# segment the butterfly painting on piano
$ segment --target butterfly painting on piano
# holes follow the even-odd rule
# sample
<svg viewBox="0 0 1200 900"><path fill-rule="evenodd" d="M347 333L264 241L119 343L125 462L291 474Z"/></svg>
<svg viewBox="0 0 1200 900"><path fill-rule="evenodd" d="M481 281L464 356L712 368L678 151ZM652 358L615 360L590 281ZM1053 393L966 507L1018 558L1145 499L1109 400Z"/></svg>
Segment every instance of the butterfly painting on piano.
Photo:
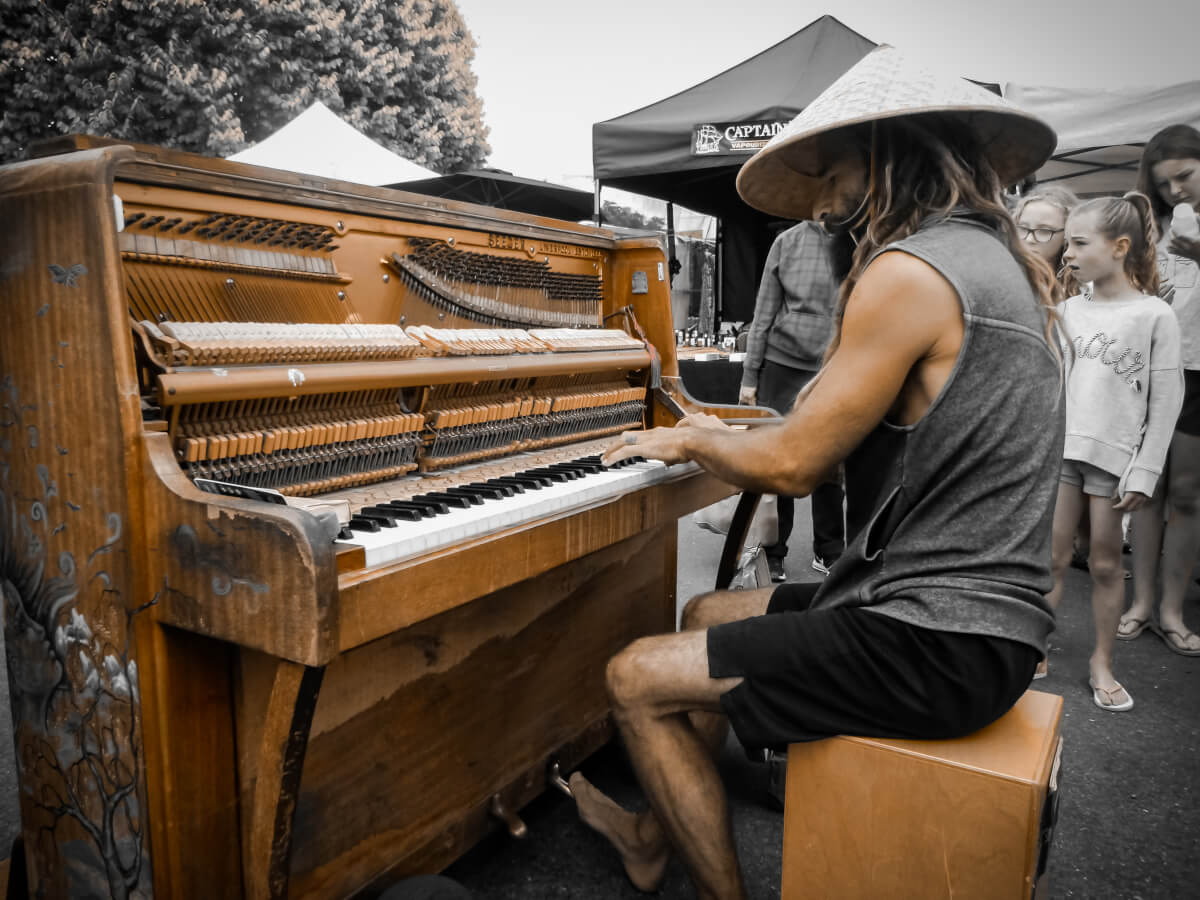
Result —
<svg viewBox="0 0 1200 900"><path fill-rule="evenodd" d="M67 268L54 264L49 264L47 267L51 273L54 283L59 284L63 284L72 288L77 287L77 279L83 275L87 274L87 268L81 264L73 264Z"/></svg>

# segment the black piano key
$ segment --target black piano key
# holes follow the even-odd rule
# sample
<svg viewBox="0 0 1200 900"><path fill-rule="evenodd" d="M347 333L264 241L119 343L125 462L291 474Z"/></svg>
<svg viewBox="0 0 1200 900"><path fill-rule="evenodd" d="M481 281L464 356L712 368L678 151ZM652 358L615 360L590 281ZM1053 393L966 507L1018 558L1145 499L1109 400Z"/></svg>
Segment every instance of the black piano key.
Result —
<svg viewBox="0 0 1200 900"><path fill-rule="evenodd" d="M645 462L644 457L636 456L624 459L610 465L609 468L617 468Z"/></svg>
<svg viewBox="0 0 1200 900"><path fill-rule="evenodd" d="M423 504L413 503L408 501L396 500L392 500L379 505L386 509L393 509L411 511L417 513L418 518L431 518L439 512L433 503Z"/></svg>
<svg viewBox="0 0 1200 900"><path fill-rule="evenodd" d="M450 508L445 502L421 495L417 495L409 498L403 501L395 501L414 505L428 509L435 515L448 513Z"/></svg>
<svg viewBox="0 0 1200 900"><path fill-rule="evenodd" d="M354 539L353 530L347 525L341 527L337 536L336 540L345 541L349 541Z"/></svg>
<svg viewBox="0 0 1200 900"><path fill-rule="evenodd" d="M427 498L437 500L454 507L467 509L471 504L471 500L466 497L453 494L441 491L434 491L425 493L414 499L422 499Z"/></svg>
<svg viewBox="0 0 1200 900"><path fill-rule="evenodd" d="M481 482L473 482L464 486L464 488L488 499L499 500L512 496L512 491L504 488L503 486L492 485Z"/></svg>
<svg viewBox="0 0 1200 900"><path fill-rule="evenodd" d="M397 516L383 512L370 508L361 510L356 514L358 518L371 520L379 522L384 527L392 528L396 526Z"/></svg>
<svg viewBox="0 0 1200 900"><path fill-rule="evenodd" d="M479 482L473 484L494 488L500 491L502 497L510 497L522 490L510 484L506 484L494 478Z"/></svg>
<svg viewBox="0 0 1200 900"><path fill-rule="evenodd" d="M378 521L357 516L352 516L348 527L353 530L371 532L379 532L382 528Z"/></svg>
<svg viewBox="0 0 1200 900"><path fill-rule="evenodd" d="M601 462L586 459L573 460L572 465L582 470L593 473L602 471L604 467Z"/></svg>
<svg viewBox="0 0 1200 900"><path fill-rule="evenodd" d="M392 506L391 504L381 504L367 508L372 511L382 514L394 519L409 521L418 521L423 517L421 511L417 509ZM360 511L359 514L363 515L365 511Z"/></svg>
<svg viewBox="0 0 1200 900"><path fill-rule="evenodd" d="M485 498L481 492L474 490L469 486L463 485L444 488L444 492L457 496L465 497L474 505L481 505Z"/></svg>
<svg viewBox="0 0 1200 900"><path fill-rule="evenodd" d="M526 470L524 474L543 476L550 478L552 481L561 483L571 479L566 473L560 471L540 468Z"/></svg>
<svg viewBox="0 0 1200 900"><path fill-rule="evenodd" d="M487 483L492 483L504 485L510 487L516 493L521 493L526 489L540 489L541 484L533 479L521 479L515 476L506 476L497 478L489 479Z"/></svg>
<svg viewBox="0 0 1200 900"><path fill-rule="evenodd" d="M535 484L538 488L547 487L553 484L555 480L545 475L536 475L529 472L520 472L508 477Z"/></svg>
<svg viewBox="0 0 1200 900"><path fill-rule="evenodd" d="M509 481L514 482L525 489L535 490L539 490L550 483L549 479L543 479L531 476L524 476L517 474L504 477Z"/></svg>

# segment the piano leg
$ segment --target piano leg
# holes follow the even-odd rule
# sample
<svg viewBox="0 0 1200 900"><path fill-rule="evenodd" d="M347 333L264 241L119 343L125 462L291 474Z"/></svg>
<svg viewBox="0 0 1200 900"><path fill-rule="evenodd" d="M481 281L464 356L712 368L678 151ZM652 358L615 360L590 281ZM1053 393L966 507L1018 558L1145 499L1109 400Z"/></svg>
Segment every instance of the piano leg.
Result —
<svg viewBox="0 0 1200 900"><path fill-rule="evenodd" d="M258 747L250 826L244 838L244 889L247 900L275 900L287 896L289 860L296 800L311 726L325 667L309 667L283 660L276 661L262 724L261 738Z"/></svg>

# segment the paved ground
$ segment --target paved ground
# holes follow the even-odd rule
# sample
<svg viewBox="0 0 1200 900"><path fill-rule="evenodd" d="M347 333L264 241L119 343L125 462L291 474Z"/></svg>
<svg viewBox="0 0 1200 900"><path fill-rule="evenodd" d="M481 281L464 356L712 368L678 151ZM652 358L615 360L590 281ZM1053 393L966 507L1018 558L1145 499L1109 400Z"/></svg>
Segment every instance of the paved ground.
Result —
<svg viewBox="0 0 1200 900"><path fill-rule="evenodd" d="M1167 900L1200 896L1200 769L1194 757L1200 746L1200 659L1176 656L1149 632L1134 642L1118 644L1117 673L1137 701L1131 713L1112 714L1093 707L1085 679L1092 638L1087 575L1072 571L1052 646L1050 675L1037 688L1064 696L1065 747L1060 818L1050 863L1051 898ZM572 804L561 795L547 794L523 811L531 833L523 843L499 836L486 841L447 871L480 898L609 900L642 896L627 883L611 850L578 820ZM751 898L778 897L782 816L764 805L765 771L729 743L720 764L730 790L736 832ZM680 602L712 585L721 540L686 521L680 525ZM6 677L0 666L0 846L6 849L18 830ZM620 801L633 808L641 801L620 748L613 746L589 760L583 771ZM795 580L815 580L807 555L806 504L801 504L788 573ZM667 900L694 896L679 864L673 862L659 896ZM1194 587L1186 608L1191 626L1200 628L1199 592Z"/></svg>
<svg viewBox="0 0 1200 900"><path fill-rule="evenodd" d="M1064 696L1064 751L1059 822L1050 858L1050 897L1088 900L1176 900L1200 896L1200 769L1194 756L1200 748L1200 659L1176 656L1148 632L1136 641L1118 644L1117 674L1135 698L1135 708L1127 713L1108 713L1093 706L1086 679L1093 638L1087 574L1072 570L1051 647L1050 674L1036 688ZM495 836L447 871L481 899L568 898L583 900L642 897L623 876L617 858L605 842L580 823L568 798L556 794L544 797L525 812L531 836L523 843ZM737 842L751 899L779 897L782 816L765 805L765 766L749 762L732 740L719 763L730 793ZM686 522L681 523L680 601L711 587L721 540ZM641 799L619 746L591 758L583 768L592 780L629 808L641 808ZM800 582L818 578L808 566L808 534L801 531L808 504L797 505L797 533L787 565L789 577ZM670 900L695 896L679 864L673 861L658 897ZM1186 609L1191 626L1200 628L1199 592L1194 586Z"/></svg>

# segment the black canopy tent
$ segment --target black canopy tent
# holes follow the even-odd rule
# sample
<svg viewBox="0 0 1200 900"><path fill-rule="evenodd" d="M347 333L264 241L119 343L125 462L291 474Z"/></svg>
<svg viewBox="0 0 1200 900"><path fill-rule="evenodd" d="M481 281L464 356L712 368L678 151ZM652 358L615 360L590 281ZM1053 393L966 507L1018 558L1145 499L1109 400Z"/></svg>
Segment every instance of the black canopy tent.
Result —
<svg viewBox="0 0 1200 900"><path fill-rule="evenodd" d="M736 174L747 158L827 87L877 45L828 14L761 53L705 81L661 101L593 126L593 165L597 193L604 187L616 188L675 203L719 218L719 308L724 319L748 321L752 316L757 282L771 242L783 224L753 210L738 197L735 185Z"/></svg>
<svg viewBox="0 0 1200 900"><path fill-rule="evenodd" d="M591 218L593 211L593 195L589 192L543 181L519 177L498 169L485 168L464 171L435 178L417 180L387 185L393 188L449 199L480 204L554 218L576 221Z"/></svg>

